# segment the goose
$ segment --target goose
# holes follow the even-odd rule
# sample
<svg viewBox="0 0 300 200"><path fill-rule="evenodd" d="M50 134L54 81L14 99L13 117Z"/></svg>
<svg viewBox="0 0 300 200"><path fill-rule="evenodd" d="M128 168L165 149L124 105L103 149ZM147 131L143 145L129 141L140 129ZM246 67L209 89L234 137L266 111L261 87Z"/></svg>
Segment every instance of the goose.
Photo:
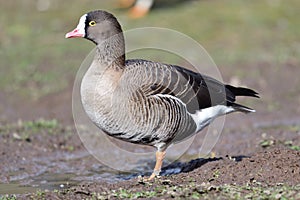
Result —
<svg viewBox="0 0 300 200"><path fill-rule="evenodd" d="M128 142L156 147L156 163L152 174L144 180L149 181L159 176L167 148L170 144L182 141L200 131L211 123L216 117L235 112L250 113L255 111L254 109L235 103L237 96L259 97L257 92L249 88L239 87L224 84L213 78L190 70L180 66L139 59L125 60L125 42L121 26L114 15L106 11L96 10L83 15L75 29L64 36L68 38L84 38L93 42L96 46L96 52L93 60L82 80L80 90L82 105L87 115L95 125L108 135Z"/></svg>

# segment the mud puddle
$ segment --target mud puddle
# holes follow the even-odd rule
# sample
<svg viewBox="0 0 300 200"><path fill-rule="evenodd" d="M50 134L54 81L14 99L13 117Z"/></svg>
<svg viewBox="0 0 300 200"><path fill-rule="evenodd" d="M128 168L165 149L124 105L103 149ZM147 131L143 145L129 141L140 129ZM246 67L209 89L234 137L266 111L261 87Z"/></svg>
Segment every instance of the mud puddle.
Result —
<svg viewBox="0 0 300 200"><path fill-rule="evenodd" d="M19 167L11 168L6 177L2 178L0 185L0 194L20 194L42 190L51 190L49 191L64 189L78 184L81 182L89 182L93 181L98 182L106 182L111 183L131 178L125 173L119 173L109 168L103 166L86 151L77 151L79 152L67 153L65 152L61 154L55 153L53 155L45 157L36 157L21 163L25 166L20 168Z"/></svg>

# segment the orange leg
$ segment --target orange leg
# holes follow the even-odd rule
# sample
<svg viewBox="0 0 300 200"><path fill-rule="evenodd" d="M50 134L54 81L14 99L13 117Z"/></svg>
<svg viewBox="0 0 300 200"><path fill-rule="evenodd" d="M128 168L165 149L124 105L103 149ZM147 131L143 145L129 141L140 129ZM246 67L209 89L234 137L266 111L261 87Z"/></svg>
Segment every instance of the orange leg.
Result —
<svg viewBox="0 0 300 200"><path fill-rule="evenodd" d="M123 8L127 8L133 5L135 1L136 0L119 0L119 7Z"/></svg>
<svg viewBox="0 0 300 200"><path fill-rule="evenodd" d="M166 154L166 151L157 151L156 154L156 162L153 173L152 172L151 176L148 178L143 179L146 181L150 181L151 180L157 176L159 176L159 174L161 170L163 162L163 160Z"/></svg>
<svg viewBox="0 0 300 200"><path fill-rule="evenodd" d="M130 9L129 14L130 17L135 19L136 18L140 18L144 16L148 13L150 8L141 7L136 5L134 7Z"/></svg>
<svg viewBox="0 0 300 200"><path fill-rule="evenodd" d="M132 18L140 18L144 16L148 13L151 8L153 4L154 0L137 0L134 6L129 12L129 16Z"/></svg>

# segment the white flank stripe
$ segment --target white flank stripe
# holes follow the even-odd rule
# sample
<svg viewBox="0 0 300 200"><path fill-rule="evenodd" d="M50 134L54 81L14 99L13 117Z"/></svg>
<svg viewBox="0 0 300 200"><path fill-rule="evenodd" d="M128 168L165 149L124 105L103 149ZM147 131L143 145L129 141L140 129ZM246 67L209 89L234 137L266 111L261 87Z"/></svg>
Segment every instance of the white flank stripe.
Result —
<svg viewBox="0 0 300 200"><path fill-rule="evenodd" d="M195 114L191 114L192 117L197 125L197 132L201 130L211 123L216 117L229 113L235 111L234 108L228 106L222 105L217 105L212 107L211 107L200 110L198 110Z"/></svg>
<svg viewBox="0 0 300 200"><path fill-rule="evenodd" d="M236 110L232 107L223 105L217 105L215 106L199 110L197 110L195 114L193 114L189 113L193 119L197 126L197 128L196 132L200 131L201 130L211 123L213 120L219 116L221 116L235 111ZM153 96L161 97L165 97L173 99L181 103L186 107L186 104L183 102L178 98L171 95L162 94L158 94Z"/></svg>

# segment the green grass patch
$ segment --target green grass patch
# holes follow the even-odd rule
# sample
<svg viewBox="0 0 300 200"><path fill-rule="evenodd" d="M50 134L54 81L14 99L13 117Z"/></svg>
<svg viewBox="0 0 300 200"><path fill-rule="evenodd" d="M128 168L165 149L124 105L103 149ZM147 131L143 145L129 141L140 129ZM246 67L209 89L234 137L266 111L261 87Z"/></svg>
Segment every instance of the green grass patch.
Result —
<svg viewBox="0 0 300 200"><path fill-rule="evenodd" d="M16 195L3 195L5 196L0 196L0 200L17 200L17 199Z"/></svg>
<svg viewBox="0 0 300 200"><path fill-rule="evenodd" d="M288 140L283 141L279 140L276 140L272 138L266 138L262 139L259 143L259 145L263 148L267 148L277 145L282 145L287 147L293 150L295 150L300 151L300 146L298 145L296 145L292 142L294 141Z"/></svg>
<svg viewBox="0 0 300 200"><path fill-rule="evenodd" d="M152 197L161 198L171 198L180 199L184 198L195 199L282 199L296 199L300 198L300 185L290 186L279 184L272 186L264 186L259 183L255 183L243 185L227 185L215 186L208 183L203 183L199 185L195 184L191 185L169 186L167 185L153 186L152 190L147 189L140 191L141 190L136 191L135 189L123 189L113 190L109 192L95 193L91 193L91 199L123 198L129 199L148 198L154 198Z"/></svg>
<svg viewBox="0 0 300 200"><path fill-rule="evenodd" d="M7 124L3 125L0 125L0 135L8 135L12 136L13 139L30 141L30 139L31 135L36 134L59 134L63 133L67 136L71 135L73 131L71 127L65 127L59 123L56 119L49 120L41 119L37 119L39 120L29 121L21 121L21 120L16 123Z"/></svg>

